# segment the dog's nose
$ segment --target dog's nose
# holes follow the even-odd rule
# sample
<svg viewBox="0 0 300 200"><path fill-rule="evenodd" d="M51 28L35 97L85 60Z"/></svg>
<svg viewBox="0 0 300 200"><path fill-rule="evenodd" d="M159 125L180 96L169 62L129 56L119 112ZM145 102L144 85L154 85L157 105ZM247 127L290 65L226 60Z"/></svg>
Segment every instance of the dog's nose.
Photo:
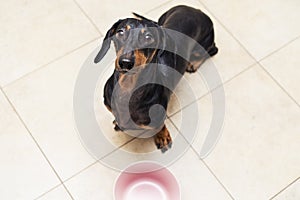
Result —
<svg viewBox="0 0 300 200"><path fill-rule="evenodd" d="M126 69L129 70L133 68L134 64L134 58L129 58L121 57L119 60L119 65L122 69Z"/></svg>

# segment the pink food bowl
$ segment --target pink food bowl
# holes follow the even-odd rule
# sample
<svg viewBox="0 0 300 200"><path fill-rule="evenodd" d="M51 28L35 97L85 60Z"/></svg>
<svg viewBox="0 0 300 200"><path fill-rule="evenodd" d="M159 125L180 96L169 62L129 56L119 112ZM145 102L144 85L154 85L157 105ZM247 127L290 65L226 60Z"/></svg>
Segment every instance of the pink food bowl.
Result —
<svg viewBox="0 0 300 200"><path fill-rule="evenodd" d="M163 167L155 163L149 162L143 162L132 165L123 171L118 178L115 184L114 190L114 194L115 200L180 200L180 191L179 186L175 177L170 171Z"/></svg>

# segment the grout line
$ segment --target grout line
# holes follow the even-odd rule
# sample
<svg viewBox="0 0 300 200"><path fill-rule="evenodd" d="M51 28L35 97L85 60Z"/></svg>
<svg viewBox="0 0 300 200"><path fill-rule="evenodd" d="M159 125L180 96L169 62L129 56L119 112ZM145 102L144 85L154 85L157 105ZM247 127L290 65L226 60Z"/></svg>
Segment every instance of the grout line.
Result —
<svg viewBox="0 0 300 200"><path fill-rule="evenodd" d="M232 195L222 182L220 180L209 167L204 161L204 160L199 157L198 153L194 148L189 142L186 138L181 132L172 120L170 118L170 121L175 128L181 136L189 145L192 150L196 155L199 159L205 166L214 177L221 186L231 198L233 200L234 200L233 196Z"/></svg>
<svg viewBox="0 0 300 200"><path fill-rule="evenodd" d="M118 150L122 150L120 149L130 143L136 139L136 137L133 138L127 141L121 145L117 147L103 156L97 160L98 162L103 159L109 156Z"/></svg>
<svg viewBox="0 0 300 200"><path fill-rule="evenodd" d="M47 63L40 66L35 69L34 70L27 73L12 81L2 86L3 88L5 87L9 87L9 86L14 84L16 82L40 70L57 61L68 55L69 55L83 47L97 40L102 37L97 37L81 45L70 51L69 51L62 55L55 58Z"/></svg>
<svg viewBox="0 0 300 200"><path fill-rule="evenodd" d="M261 69L275 82L288 97L300 108L300 105L292 95L290 95L290 94L277 80L265 69L261 63L258 63Z"/></svg>
<svg viewBox="0 0 300 200"><path fill-rule="evenodd" d="M74 198L68 189L62 181L62 186L63 186L67 193L70 197L72 200L74 200Z"/></svg>
<svg viewBox="0 0 300 200"><path fill-rule="evenodd" d="M283 49L292 43L300 38L300 35L296 37L284 44L277 49L268 54L262 58L261 59L260 58L258 62L260 62L271 56L276 53Z"/></svg>
<svg viewBox="0 0 300 200"><path fill-rule="evenodd" d="M104 155L100 158L95 161L82 169L71 176L63 181L63 183L67 182L68 181L76 176L80 174L84 171L96 164L98 163L99 165L99 162L102 166L103 164L99 161L109 156L118 150L119 150L124 146L128 144L136 139L136 137L133 138L127 141L121 145L116 147L116 148ZM109 169L116 170L112 168L111 168Z"/></svg>
<svg viewBox="0 0 300 200"><path fill-rule="evenodd" d="M96 164L99 162L97 160L95 161L82 169L75 173L71 176L63 181L63 183L67 182L68 181L76 176L80 174L84 171Z"/></svg>
<svg viewBox="0 0 300 200"><path fill-rule="evenodd" d="M93 21L84 10L76 0L73 0L73 1L85 16L94 27L100 35L102 37L103 36L102 32L101 32Z"/></svg>
<svg viewBox="0 0 300 200"><path fill-rule="evenodd" d="M59 184L55 186L49 190L43 193L34 199L35 200L37 200L44 196L50 192L51 192L61 186L63 185L61 184Z"/></svg>
<svg viewBox="0 0 300 200"><path fill-rule="evenodd" d="M210 172L215 178L217 181L223 188L231 198L233 200L235 199L231 193L230 192L221 181L213 171L203 159L200 159L202 162ZM196 150L192 147L194 151ZM196 151L195 153L198 155Z"/></svg>
<svg viewBox="0 0 300 200"><path fill-rule="evenodd" d="M169 119L170 118L177 114L182 110L188 107L192 104L198 101L214 91L218 89L223 86L224 86L233 80L237 77L246 72L257 65L259 63L255 62L244 69L229 79L225 81L221 84L216 86L216 87L202 95L198 98L195 100L194 100L190 103L184 106L177 111L169 115Z"/></svg>
<svg viewBox="0 0 300 200"><path fill-rule="evenodd" d="M28 133L31 137L34 142L40 151L44 158L47 162L55 174L57 178L58 178L60 182L64 187L71 198L72 199L74 199L71 194L68 190L63 183L63 182L59 175L50 161L47 157L45 153L40 146L35 138L20 115L17 111L13 104L10 100L6 93L4 92L2 88L0 88L2 90L0 90L3 94L10 105L14 111L20 121L23 125L25 129L26 129Z"/></svg>
<svg viewBox="0 0 300 200"><path fill-rule="evenodd" d="M299 180L300 180L300 177L299 177L293 181L281 190L276 194L269 199L272 200L285 191L295 183Z"/></svg>

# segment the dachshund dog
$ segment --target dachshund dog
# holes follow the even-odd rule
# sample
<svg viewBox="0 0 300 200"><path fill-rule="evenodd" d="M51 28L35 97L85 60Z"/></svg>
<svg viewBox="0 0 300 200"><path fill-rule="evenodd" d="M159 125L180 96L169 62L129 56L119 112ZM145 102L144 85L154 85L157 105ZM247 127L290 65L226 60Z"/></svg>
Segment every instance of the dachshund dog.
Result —
<svg viewBox="0 0 300 200"><path fill-rule="evenodd" d="M182 76L185 72L195 72L204 61L211 56L215 55L218 51L214 41L214 33L213 24L209 17L200 10L185 6L177 6L172 8L162 15L157 22L153 21L134 13L137 18L128 18L117 21L107 32L101 48L94 61L96 63L100 62L110 48L111 41L113 41L116 51L115 69L112 75L105 84L104 91L104 103L108 109L115 117L115 130L119 130L124 131L138 128L155 130L154 141L158 149L164 152L171 147L172 141L169 132L164 123L166 117L165 113L153 118L150 111L152 106L159 105L166 110L173 90L180 79L173 77L172 73L157 65L167 66L175 70ZM137 83L145 77L145 73L147 78L159 78L166 82L172 82L172 87L166 87L161 84L149 83L135 89ZM171 34L170 31L178 32L190 38L195 43L187 42L183 42L182 39L175 34ZM122 95L132 92L128 105L122 101ZM129 109L129 116L124 114ZM116 92L116 86L118 86L118 90Z"/></svg>

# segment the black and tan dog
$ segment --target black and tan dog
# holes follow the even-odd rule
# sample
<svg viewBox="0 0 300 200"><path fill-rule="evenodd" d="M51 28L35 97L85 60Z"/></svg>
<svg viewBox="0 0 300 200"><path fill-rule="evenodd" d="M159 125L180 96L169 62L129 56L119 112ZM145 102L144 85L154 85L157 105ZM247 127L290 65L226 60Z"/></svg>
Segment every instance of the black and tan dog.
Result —
<svg viewBox="0 0 300 200"><path fill-rule="evenodd" d="M96 64L104 57L110 47L111 39L115 46L117 57L115 61L115 68L114 72L107 82L104 89L104 102L107 108L112 112L115 117L115 130L126 130L132 128L132 124L129 124L129 119L123 115L125 105L121 105L121 101L113 101L112 94L117 83L120 87L119 94L128 92L133 89L140 77L141 72L153 67L157 64L165 65L173 69L183 75L185 71L190 72L196 71L199 67L208 57L216 54L218 50L214 42L214 33L213 24L209 17L200 10L185 6L176 6L165 13L159 18L158 23L134 13L137 18L129 18L117 21L106 34L101 48L94 61ZM157 130L154 140L157 147L163 152L171 147L172 140L166 126L164 125L165 115L157 118L159 122L154 126L149 125L153 119L149 117L149 109L154 105L160 104L166 111L172 90L159 84L150 83L140 87L132 93L129 103L129 110L131 119L138 127ZM171 30L179 32L192 39L196 43L184 42L175 35L171 34L166 30ZM173 81L174 89L179 80L178 77L174 82L174 79L157 67L158 74L161 70L162 77L165 77L166 81ZM183 52L183 56L176 52ZM134 74L129 72L134 70ZM154 74L149 74L150 77ZM118 96L118 93L113 94Z"/></svg>

